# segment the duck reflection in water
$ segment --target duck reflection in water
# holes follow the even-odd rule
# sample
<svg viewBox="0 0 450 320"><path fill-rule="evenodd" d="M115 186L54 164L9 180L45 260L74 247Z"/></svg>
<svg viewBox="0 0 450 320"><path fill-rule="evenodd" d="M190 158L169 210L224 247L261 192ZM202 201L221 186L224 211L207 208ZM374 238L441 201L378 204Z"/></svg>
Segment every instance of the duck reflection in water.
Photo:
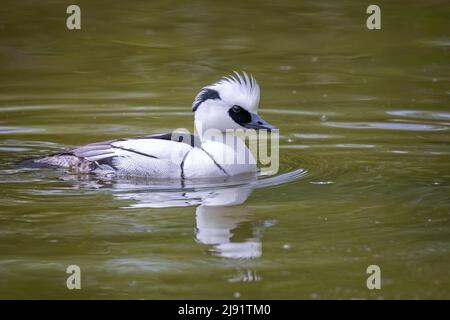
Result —
<svg viewBox="0 0 450 320"><path fill-rule="evenodd" d="M196 240L200 243L214 246L210 251L219 256L230 258L256 258L262 256L262 231L264 228L275 224L275 221L256 221L251 219L251 210L245 206L236 206L243 203L251 193L252 189L247 187L238 187L221 190L214 194L214 197L206 198L204 203L200 205L196 209Z"/></svg>
<svg viewBox="0 0 450 320"><path fill-rule="evenodd" d="M169 185L165 182L158 183L154 181L150 183L140 180L128 179L115 179L104 183L95 182L91 179L81 180L72 176L66 176L67 180L77 179L77 185L81 188L110 188L115 199L132 202L126 208L166 208L192 206L196 206L195 218L196 224L194 240L199 243L211 246L208 252L218 256L235 259L246 259L262 257L262 236L263 230L276 224L276 220L260 220L254 218L254 213L248 206L242 205L248 198L254 189L282 184L299 178L305 175L305 171L300 169L291 172L266 178L259 178L255 176L247 177L243 180L233 180L217 182L205 181L201 184L197 183L192 185L186 183L173 185Z"/></svg>
<svg viewBox="0 0 450 320"><path fill-rule="evenodd" d="M254 221L251 217L251 210L246 206L241 206L250 195L254 187L246 185L246 186L229 187L225 188L171 192L150 192L114 193L115 197L122 200L132 200L137 201L129 206L135 208L155 208L197 205L196 210L196 217L195 240L199 243L212 246L208 252L225 258L256 258L262 256L262 231L265 227L273 225L275 221ZM120 189L124 190L122 185Z"/></svg>

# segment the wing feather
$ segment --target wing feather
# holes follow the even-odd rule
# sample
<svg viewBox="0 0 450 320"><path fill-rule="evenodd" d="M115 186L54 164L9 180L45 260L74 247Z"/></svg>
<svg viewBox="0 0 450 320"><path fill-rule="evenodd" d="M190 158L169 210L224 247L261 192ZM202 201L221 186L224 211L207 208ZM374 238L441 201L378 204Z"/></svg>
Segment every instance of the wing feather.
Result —
<svg viewBox="0 0 450 320"><path fill-rule="evenodd" d="M164 134L134 138L111 140L94 143L86 145L66 151L60 154L71 155L91 161L97 161L108 158L115 157L132 157L133 153L163 160L169 160L176 163L180 162L186 152L199 143L199 139L195 136L184 134Z"/></svg>

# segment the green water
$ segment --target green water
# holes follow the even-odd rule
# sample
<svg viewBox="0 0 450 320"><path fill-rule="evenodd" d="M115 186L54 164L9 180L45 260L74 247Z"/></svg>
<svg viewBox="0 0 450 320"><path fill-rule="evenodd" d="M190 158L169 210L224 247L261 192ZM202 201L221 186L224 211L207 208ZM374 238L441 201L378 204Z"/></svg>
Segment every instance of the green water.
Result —
<svg viewBox="0 0 450 320"><path fill-rule="evenodd" d="M245 1L190 1L184 5L176 1L77 1L82 10L82 30L66 30L66 1L5 1L0 4L0 298L176 298L274 299L279 298L450 298L450 207L449 186L450 122L449 5L447 1L378 1L382 15L382 30L369 31L365 26L367 3L359 1ZM105 183L93 177L71 175L61 171L23 169L14 165L21 160L51 153L72 146L115 138L166 132L176 128L193 128L190 104L199 89L236 69L253 73L261 85L261 116L280 128L280 174L304 170L297 178L257 188L227 188L219 190L157 191L120 181ZM207 207L204 202L213 192L243 195L245 203L228 207ZM82 290L67 290L65 268L74 263L82 269ZM381 268L382 290L368 290L366 268L374 263Z"/></svg>

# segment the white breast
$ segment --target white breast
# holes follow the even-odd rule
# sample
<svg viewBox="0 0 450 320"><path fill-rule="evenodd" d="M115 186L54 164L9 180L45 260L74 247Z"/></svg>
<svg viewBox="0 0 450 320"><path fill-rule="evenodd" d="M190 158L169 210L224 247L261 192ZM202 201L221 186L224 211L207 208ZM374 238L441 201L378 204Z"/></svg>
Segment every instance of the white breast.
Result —
<svg viewBox="0 0 450 320"><path fill-rule="evenodd" d="M204 142L200 148L194 148L186 157L183 168L184 168L184 178L190 178L209 177L232 176L247 173L253 173L257 171L256 162L254 157L250 151L240 139L237 139L235 145L228 145L220 142L208 141Z"/></svg>
<svg viewBox="0 0 450 320"><path fill-rule="evenodd" d="M183 168L183 172L184 178L199 178L216 177L227 176L227 174L223 171L220 168L214 161L212 157L207 154L203 149L199 148L193 148L187 155L184 161Z"/></svg>

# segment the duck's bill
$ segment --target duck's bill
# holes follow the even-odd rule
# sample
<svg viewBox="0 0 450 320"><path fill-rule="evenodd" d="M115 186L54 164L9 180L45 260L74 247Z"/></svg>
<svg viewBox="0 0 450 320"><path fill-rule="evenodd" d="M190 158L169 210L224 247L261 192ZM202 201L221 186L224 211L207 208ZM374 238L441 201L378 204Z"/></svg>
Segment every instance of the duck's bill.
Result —
<svg viewBox="0 0 450 320"><path fill-rule="evenodd" d="M273 131L278 129L270 124L266 121L256 114L252 113L251 116L251 121L242 125L247 129L264 130Z"/></svg>

